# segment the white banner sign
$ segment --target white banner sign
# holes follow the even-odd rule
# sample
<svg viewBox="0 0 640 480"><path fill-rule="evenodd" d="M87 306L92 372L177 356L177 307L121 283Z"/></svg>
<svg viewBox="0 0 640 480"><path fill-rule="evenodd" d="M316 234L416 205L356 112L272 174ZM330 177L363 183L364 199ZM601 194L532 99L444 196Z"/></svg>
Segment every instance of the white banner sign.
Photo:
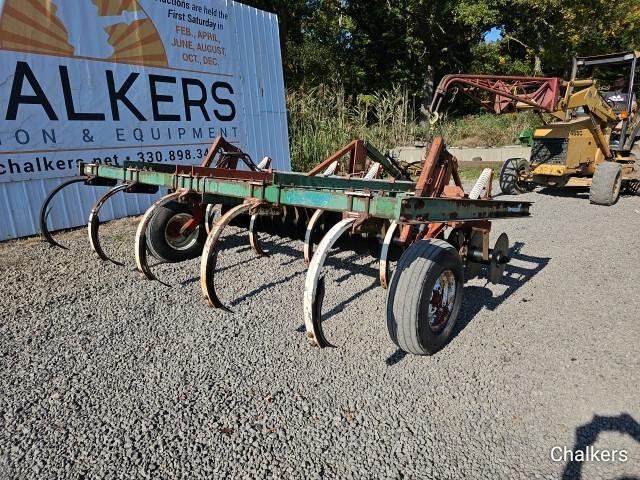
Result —
<svg viewBox="0 0 640 480"><path fill-rule="evenodd" d="M165 163L199 163L216 136L221 135L241 146L246 142L242 88L234 47L233 18L224 1L210 0L0 0L0 61L2 76L0 80L0 182L63 177L76 174L78 162L100 162L115 165L131 160Z"/></svg>

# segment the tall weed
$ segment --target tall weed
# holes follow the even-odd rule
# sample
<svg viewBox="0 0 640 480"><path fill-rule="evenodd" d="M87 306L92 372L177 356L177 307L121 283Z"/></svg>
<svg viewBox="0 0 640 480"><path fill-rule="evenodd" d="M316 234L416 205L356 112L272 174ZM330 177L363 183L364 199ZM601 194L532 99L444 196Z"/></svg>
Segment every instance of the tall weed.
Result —
<svg viewBox="0 0 640 480"><path fill-rule="evenodd" d="M347 96L341 87L320 86L312 89L289 91L287 97L287 103L289 119L289 136L293 170L298 171L307 171L343 146L357 138L367 140L383 152L400 145L413 145L416 141L427 142L434 135L442 135L449 146L502 146L516 143L521 131L542 124L538 116L528 112L500 115L485 113L457 118L443 118L430 131L420 126L412 101L405 90L398 86L391 89L367 95Z"/></svg>

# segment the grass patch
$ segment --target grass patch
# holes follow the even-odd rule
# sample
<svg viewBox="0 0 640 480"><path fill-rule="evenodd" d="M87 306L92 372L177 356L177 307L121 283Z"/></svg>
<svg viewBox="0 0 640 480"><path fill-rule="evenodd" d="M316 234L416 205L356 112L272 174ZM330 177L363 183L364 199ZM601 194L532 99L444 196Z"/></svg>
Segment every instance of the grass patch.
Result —
<svg viewBox="0 0 640 480"><path fill-rule="evenodd" d="M531 112L517 112L507 114L497 115L489 113L482 113L475 115L468 115L460 118L446 119L436 124L433 130L433 135L442 135L449 146L464 147L495 147L518 144L518 137L523 130L536 128L542 125L543 121L540 116Z"/></svg>
<svg viewBox="0 0 640 480"><path fill-rule="evenodd" d="M354 139L365 139L382 151L387 151L397 145L413 144L416 139L422 138L427 134L415 121L407 93L400 88L380 92L370 95L361 95L356 98L346 96L344 90L319 87L311 90L290 92L287 96L292 165L294 170L305 172Z"/></svg>
<svg viewBox="0 0 640 480"><path fill-rule="evenodd" d="M484 113L457 118L443 118L430 130L420 126L411 99L404 89L397 87L369 95L347 96L342 88L332 88L321 86L313 89L290 91L287 96L287 104L289 119L289 136L293 171L306 172L336 151L356 138L367 140L384 153L397 146L413 145L416 141L427 142L435 135L442 135L449 146L501 146L515 144L521 131L541 125L542 121L538 115L528 112L499 115Z"/></svg>
<svg viewBox="0 0 640 480"><path fill-rule="evenodd" d="M497 180L500 172L500 168L495 166L490 166L482 168L478 167L459 167L459 173L460 177L463 182L475 182L479 177L484 169L485 168L492 168L494 177L493 175L494 180Z"/></svg>

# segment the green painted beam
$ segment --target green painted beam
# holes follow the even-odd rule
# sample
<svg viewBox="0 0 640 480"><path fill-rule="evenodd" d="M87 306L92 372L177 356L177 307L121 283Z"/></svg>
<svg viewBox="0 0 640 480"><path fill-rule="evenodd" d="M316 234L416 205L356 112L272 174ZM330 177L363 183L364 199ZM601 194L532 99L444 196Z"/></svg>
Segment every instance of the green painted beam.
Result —
<svg viewBox="0 0 640 480"><path fill-rule="evenodd" d="M514 202L460 199L428 198L417 198L401 192L378 189L348 191L344 189L333 190L330 186L335 182L320 182L314 185L295 186L191 176L128 168L99 165L91 165L81 164L79 173L84 176L114 179L126 182L135 182L175 189L184 189L203 195L204 203L218 203L219 197L260 200L275 205L286 205L365 215L408 223L425 223L528 216L530 203L525 202ZM293 177L287 175L278 179L290 182Z"/></svg>
<svg viewBox="0 0 640 480"><path fill-rule="evenodd" d="M358 178L325 177L319 176L310 176L300 173L293 173L273 172L274 183L285 186L292 186L338 190L346 190L350 189L359 190L378 190L401 192L407 192L415 190L415 183L410 181L366 180ZM143 170L146 172L167 173L175 173L176 169L176 165L171 165L152 163L128 161L124 163L124 169L133 168Z"/></svg>
<svg viewBox="0 0 640 480"><path fill-rule="evenodd" d="M123 164L123 168L127 169L130 168L135 168L139 169L164 173L175 173L176 169L176 165L135 161L125 161Z"/></svg>
<svg viewBox="0 0 640 480"><path fill-rule="evenodd" d="M387 193L394 192L409 192L415 190L415 183L410 181L367 180L356 178L328 177L318 176L308 176L304 174L296 173L288 173L274 172L274 184L286 186L293 186L309 188L316 188L336 190L370 190L374 192L383 191Z"/></svg>
<svg viewBox="0 0 640 480"><path fill-rule="evenodd" d="M529 216L530 202L487 200L450 199L421 197L406 197L398 200L401 205L399 209L400 213L396 220L405 223L432 223L441 221L444 217L449 221L482 220Z"/></svg>

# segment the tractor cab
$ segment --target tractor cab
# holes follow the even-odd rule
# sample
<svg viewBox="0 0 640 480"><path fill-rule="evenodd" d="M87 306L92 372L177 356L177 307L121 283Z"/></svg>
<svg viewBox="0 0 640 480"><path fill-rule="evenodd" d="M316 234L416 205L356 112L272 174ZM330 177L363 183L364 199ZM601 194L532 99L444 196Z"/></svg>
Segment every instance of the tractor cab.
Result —
<svg viewBox="0 0 640 480"><path fill-rule="evenodd" d="M585 57L574 57L569 89L573 89L572 84L576 82L580 72L586 70L587 75L592 78L596 76L610 77L613 73L617 73L617 77L604 87L599 89L602 99L615 115L618 121L610 126L609 147L613 153L628 154L636 140L640 139L640 124L637 112L637 101L635 89L636 84L635 79L636 70L640 56L640 51L630 51L618 53Z"/></svg>

